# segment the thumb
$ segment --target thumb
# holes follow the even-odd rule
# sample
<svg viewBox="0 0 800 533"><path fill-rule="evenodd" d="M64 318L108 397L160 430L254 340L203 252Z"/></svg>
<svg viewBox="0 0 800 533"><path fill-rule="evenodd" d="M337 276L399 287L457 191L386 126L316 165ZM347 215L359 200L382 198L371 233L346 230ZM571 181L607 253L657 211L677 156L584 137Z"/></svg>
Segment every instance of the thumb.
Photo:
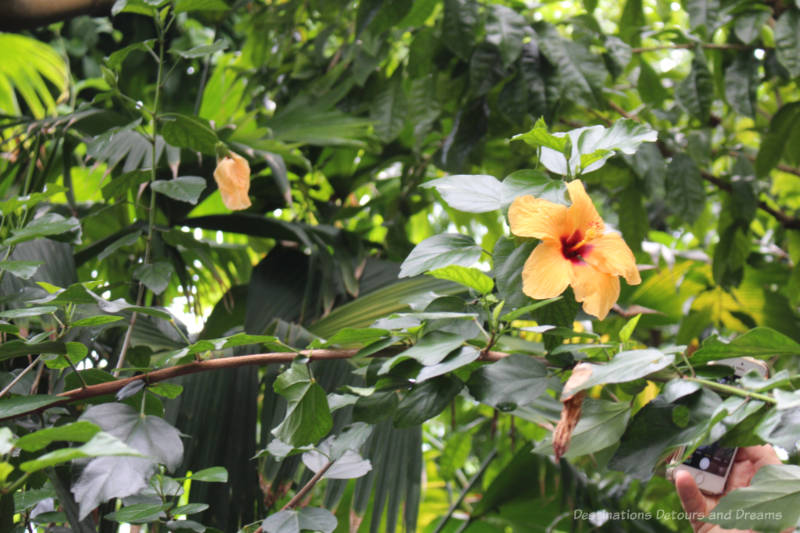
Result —
<svg viewBox="0 0 800 533"><path fill-rule="evenodd" d="M708 513L706 497L700 491L693 477L690 473L683 470L678 470L674 477L676 489L685 512L695 531L699 531L704 526L709 525L698 520L703 517Z"/></svg>

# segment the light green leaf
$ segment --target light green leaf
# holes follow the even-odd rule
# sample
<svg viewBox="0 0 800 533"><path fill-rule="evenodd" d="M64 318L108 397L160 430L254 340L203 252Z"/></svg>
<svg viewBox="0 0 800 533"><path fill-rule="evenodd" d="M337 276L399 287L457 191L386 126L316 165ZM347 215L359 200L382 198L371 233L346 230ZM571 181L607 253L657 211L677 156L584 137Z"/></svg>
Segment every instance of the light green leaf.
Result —
<svg viewBox="0 0 800 533"><path fill-rule="evenodd" d="M210 467L194 473L191 476L192 481L214 482L221 483L228 483L228 471L223 467L218 466L216 467Z"/></svg>
<svg viewBox="0 0 800 533"><path fill-rule="evenodd" d="M104 518L112 521L124 523L137 524L143 524L156 521L161 517L165 516L164 510L168 510L172 503L162 504L140 503L125 506L114 512L106 514Z"/></svg>
<svg viewBox="0 0 800 533"><path fill-rule="evenodd" d="M749 486L737 489L723 496L711 514L705 521L721 525L725 528L752 530L764 532L777 532L789 527L794 527L800 518L800 467L793 465L781 465L765 465L756 472Z"/></svg>
<svg viewBox="0 0 800 533"><path fill-rule="evenodd" d="M630 406L623 402L613 402L588 398L582 405L580 420L573 431L568 450L564 457L571 459L599 451L618 443L627 426L631 413ZM535 447L534 452L547 455L552 454L552 433Z"/></svg>
<svg viewBox="0 0 800 533"><path fill-rule="evenodd" d="M451 265L446 267L430 271L427 273L435 278L449 280L464 285L477 291L482 294L487 294L491 292L494 286L494 280L476 268L460 266L461 265Z"/></svg>
<svg viewBox="0 0 800 533"><path fill-rule="evenodd" d="M59 449L41 456L36 459L24 462L20 465L20 469L28 473L73 460L95 457L114 456L129 456L142 457L139 452L108 433L101 431L93 436L87 443L79 447Z"/></svg>
<svg viewBox="0 0 800 533"><path fill-rule="evenodd" d="M197 46L187 50L172 50L172 52L184 58L189 59L204 57L209 56L217 52L225 50L228 46L227 42L223 40L218 40L213 43L214 44Z"/></svg>
<svg viewBox="0 0 800 533"><path fill-rule="evenodd" d="M433 236L423 241L415 247L401 265L399 277L408 277L421 274L427 271L452 265L471 266L479 260L482 252L480 248L471 237L459 234L444 233Z"/></svg>
<svg viewBox="0 0 800 533"><path fill-rule="evenodd" d="M8 260L0 261L0 271L6 271L22 279L29 279L35 275L39 267L44 262L40 261Z"/></svg>
<svg viewBox="0 0 800 533"><path fill-rule="evenodd" d="M120 321L123 318L118 316L104 315L95 315L97 316L88 317L71 322L71 326L78 327L90 327L108 324Z"/></svg>
<svg viewBox="0 0 800 533"><path fill-rule="evenodd" d="M11 309L3 311L0 311L0 318L11 319L30 317L40 317L40 316L56 312L59 308L55 306L38 306L34 307L15 309Z"/></svg>
<svg viewBox="0 0 800 533"><path fill-rule="evenodd" d="M43 237L48 237L60 235L67 233L74 233L75 235L68 240L78 245L81 240L81 228L79 220L74 217L66 218L59 214L55 213L48 213L34 219L22 228L12 232L12 236L4 241L4 245L8 246Z"/></svg>
<svg viewBox="0 0 800 533"><path fill-rule="evenodd" d="M632 318L620 329L619 333L619 337L622 342L627 342L631 337L642 316L641 314L638 314Z"/></svg>
<svg viewBox="0 0 800 533"><path fill-rule="evenodd" d="M196 117L174 113L162 114L163 124L161 128L161 133L167 143L173 146L211 155L215 154L216 145L219 141L218 137L206 120Z"/></svg>
<svg viewBox="0 0 800 533"><path fill-rule="evenodd" d="M0 50L7 51L0 62L0 114L20 116L23 109L17 99L17 94L21 97L30 114L37 118L41 118L55 110L56 102L48 83L52 84L58 98L67 93L69 82L68 68L63 57L45 42L17 33L0 33Z"/></svg>
<svg viewBox="0 0 800 533"><path fill-rule="evenodd" d="M45 448L53 442L60 441L83 442L87 442L99 432L100 428L94 424L84 421L80 421L58 426L46 428L20 437L13 446L29 452L35 452Z"/></svg>
<svg viewBox="0 0 800 533"><path fill-rule="evenodd" d="M800 345L792 339L781 333L772 329L764 327L757 327L737 337L728 343L722 342L716 336L712 336L705 340L701 346L692 356L692 363L698 365L719 359L749 356L757 358L765 358L777 356L795 356L800 355Z"/></svg>
<svg viewBox="0 0 800 533"><path fill-rule="evenodd" d="M312 380L306 365L295 361L289 369L283 372L276 380L274 384L274 391L285 398L288 403L285 419L271 431L275 437L288 444L297 447L315 443L329 432L332 427L333 423L325 392L319 384Z"/></svg>
<svg viewBox="0 0 800 533"><path fill-rule="evenodd" d="M675 356L671 354L667 354L655 349L645 349L621 352L608 363L603 365L588 363L584 363L590 370L586 380L562 390L562 398L567 398L582 390L588 389L594 386L610 383L623 383L643 378L672 364Z"/></svg>
<svg viewBox="0 0 800 533"><path fill-rule="evenodd" d="M227 11L230 7L227 3L222 0L176 0L175 5L175 12L179 13L191 11Z"/></svg>

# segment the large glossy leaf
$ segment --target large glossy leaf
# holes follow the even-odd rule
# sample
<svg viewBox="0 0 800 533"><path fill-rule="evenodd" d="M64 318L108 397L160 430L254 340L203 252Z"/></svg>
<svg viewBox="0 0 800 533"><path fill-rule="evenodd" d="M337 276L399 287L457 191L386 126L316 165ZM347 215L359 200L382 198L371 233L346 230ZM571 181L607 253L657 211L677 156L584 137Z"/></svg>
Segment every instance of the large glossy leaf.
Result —
<svg viewBox="0 0 800 533"><path fill-rule="evenodd" d="M777 532L796 525L800 516L800 466L780 464L782 465L765 465L757 471L749 486L740 488L725 495L714 509L713 515L707 521L732 529L744 529L768 532Z"/></svg>
<svg viewBox="0 0 800 533"><path fill-rule="evenodd" d="M586 363L582 366L585 377L583 381L564 388L561 396L565 398L573 395L577 392L588 389L594 386L609 383L622 383L642 378L660 370L668 366L674 362L675 358L674 354L666 354L654 349L643 349L618 353L606 364L602 365L598 364Z"/></svg>
<svg viewBox="0 0 800 533"><path fill-rule="evenodd" d="M445 0L444 5L444 13L442 27L443 43L464 61L468 59L475 41L478 28L478 3L473 0Z"/></svg>
<svg viewBox="0 0 800 533"><path fill-rule="evenodd" d="M474 372L467 384L471 395L480 401L498 408L503 411L509 411L530 403L544 393L548 386L549 378L546 367L531 357L517 354L513 354L499 361L485 366Z"/></svg>
<svg viewBox="0 0 800 533"><path fill-rule="evenodd" d="M401 266L400 277L408 277L421 274L427 271L452 265L471 266L475 264L482 254L482 250L471 237L458 234L446 233L432 236L423 241L413 249Z"/></svg>
<svg viewBox="0 0 800 533"><path fill-rule="evenodd" d="M526 21L524 17L512 9L503 5L495 4L490 6L488 18L486 22L486 40L499 48L503 66L507 67L516 60L522 50Z"/></svg>
<svg viewBox="0 0 800 533"><path fill-rule="evenodd" d="M675 94L678 100L681 104L692 116L696 118L703 124L707 123L710 112L714 89L710 72L701 51L697 51L694 57L691 70L688 76L680 83L676 89Z"/></svg>
<svg viewBox="0 0 800 533"><path fill-rule="evenodd" d="M764 327L759 327L751 330L727 343L723 342L716 336L710 337L704 341L702 345L692 356L691 360L692 364L701 365L713 360L746 356L760 358L764 358L776 356L795 356L800 354L800 345L792 339L772 329Z"/></svg>
<svg viewBox="0 0 800 533"><path fill-rule="evenodd" d="M582 405L581 416L572 434L568 451L564 456L569 459L596 452L618 443L627 426L631 411L627 404L600 400L587 399ZM552 434L536 445L534 452L544 454L552 454Z"/></svg>
<svg viewBox="0 0 800 533"><path fill-rule="evenodd" d="M293 363L291 367L279 376L274 385L275 392L286 398L288 403L287 410L284 420L273 431L275 437L295 447L316 443L329 432L333 425L333 420L329 409L326 395L324 391L316 382L312 380L306 365L301 363Z"/></svg>

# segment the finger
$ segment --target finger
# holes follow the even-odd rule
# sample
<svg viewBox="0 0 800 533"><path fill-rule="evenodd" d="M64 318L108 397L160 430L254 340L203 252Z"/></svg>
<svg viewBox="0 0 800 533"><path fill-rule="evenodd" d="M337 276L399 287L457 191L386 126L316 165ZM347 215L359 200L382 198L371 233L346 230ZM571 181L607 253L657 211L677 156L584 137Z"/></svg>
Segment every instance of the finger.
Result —
<svg viewBox="0 0 800 533"><path fill-rule="evenodd" d="M707 514L707 502L706 498L699 489L693 477L690 473L683 470L678 470L675 474L674 478L676 489L684 509L695 531L706 524L698 520Z"/></svg>
<svg viewBox="0 0 800 533"><path fill-rule="evenodd" d="M739 448L736 459L736 461L750 461L759 468L764 465L769 464L780 464L781 462L771 445L763 445L761 446L754 446Z"/></svg>
<svg viewBox="0 0 800 533"><path fill-rule="evenodd" d="M753 476L757 470L754 463L749 460L738 460L742 450L741 448L737 454L737 461L732 466L726 485L726 493L734 489L748 486Z"/></svg>

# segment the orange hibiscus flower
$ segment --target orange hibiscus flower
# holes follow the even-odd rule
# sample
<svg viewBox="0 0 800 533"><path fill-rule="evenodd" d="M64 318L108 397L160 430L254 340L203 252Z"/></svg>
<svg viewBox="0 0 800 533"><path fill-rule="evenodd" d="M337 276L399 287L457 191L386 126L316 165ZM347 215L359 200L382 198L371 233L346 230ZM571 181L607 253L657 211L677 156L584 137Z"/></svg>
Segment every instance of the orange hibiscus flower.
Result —
<svg viewBox="0 0 800 533"><path fill-rule="evenodd" d="M619 234L605 232L604 224L580 180L575 180L566 185L572 202L569 207L528 195L516 198L508 210L511 232L518 236L536 238L542 240L526 261L523 268L523 293L535 299L547 299L559 295L571 284L576 300L582 303L584 311L601 319L605 318L619 296L620 288L618 276L623 276L629 284L639 284L641 280L632 252Z"/></svg>
<svg viewBox="0 0 800 533"><path fill-rule="evenodd" d="M235 210L242 210L251 206L251 202L248 195L250 184L250 168L247 160L233 152L230 153L218 161L214 174L214 178L217 183L223 202L228 209Z"/></svg>

